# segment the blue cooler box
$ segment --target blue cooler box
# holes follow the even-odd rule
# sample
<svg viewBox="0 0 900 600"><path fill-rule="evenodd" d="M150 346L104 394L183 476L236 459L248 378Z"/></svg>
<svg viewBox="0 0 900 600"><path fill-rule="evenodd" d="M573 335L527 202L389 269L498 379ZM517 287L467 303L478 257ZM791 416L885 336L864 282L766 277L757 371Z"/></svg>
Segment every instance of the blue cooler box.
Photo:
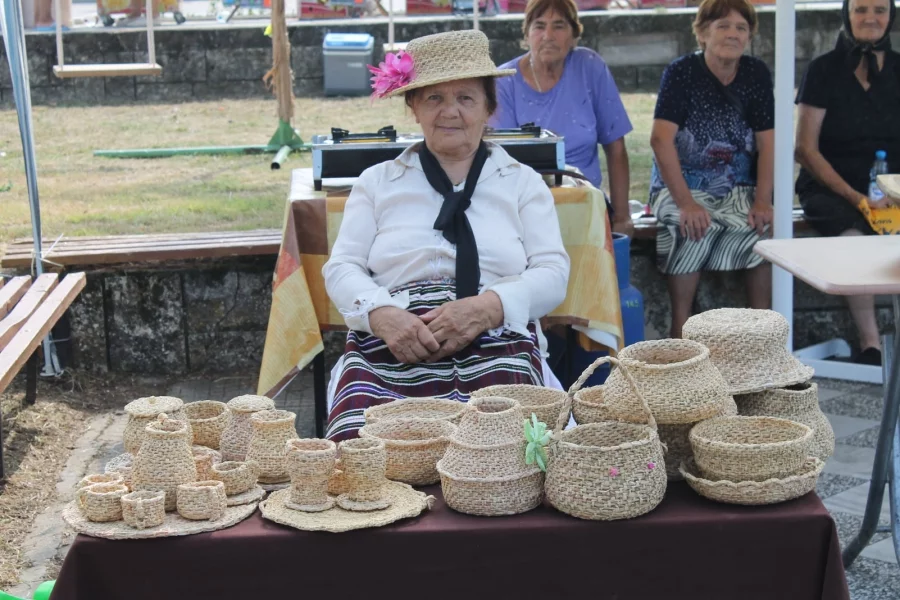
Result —
<svg viewBox="0 0 900 600"><path fill-rule="evenodd" d="M323 47L324 92L326 96L344 95L342 96L367 95L371 93L370 73L366 65L373 63L374 45L374 37L369 34L341 33L327 33L324 38Z"/></svg>

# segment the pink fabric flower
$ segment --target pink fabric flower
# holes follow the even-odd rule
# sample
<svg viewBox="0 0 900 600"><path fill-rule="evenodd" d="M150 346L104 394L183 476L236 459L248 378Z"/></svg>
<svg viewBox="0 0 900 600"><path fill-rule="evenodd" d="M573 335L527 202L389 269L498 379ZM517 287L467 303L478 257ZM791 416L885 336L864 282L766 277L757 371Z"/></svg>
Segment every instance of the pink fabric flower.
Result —
<svg viewBox="0 0 900 600"><path fill-rule="evenodd" d="M609 473L610 477L615 477L619 476L620 473L618 468L614 467L610 468Z"/></svg>
<svg viewBox="0 0 900 600"><path fill-rule="evenodd" d="M414 67L412 57L402 50L395 54L387 52L384 62L380 63L379 67L368 65L370 72L374 74L372 78L373 98L382 98L391 92L407 85L411 82L414 76Z"/></svg>
<svg viewBox="0 0 900 600"><path fill-rule="evenodd" d="M649 462L647 465L648 469L651 470L655 469L656 467L656 463L654 462Z"/></svg>

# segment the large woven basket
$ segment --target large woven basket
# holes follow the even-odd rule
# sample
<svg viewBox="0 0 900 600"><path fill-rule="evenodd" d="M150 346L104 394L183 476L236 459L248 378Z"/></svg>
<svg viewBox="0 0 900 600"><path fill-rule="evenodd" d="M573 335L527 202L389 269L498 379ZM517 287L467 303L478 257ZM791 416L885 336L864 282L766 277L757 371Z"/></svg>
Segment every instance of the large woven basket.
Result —
<svg viewBox="0 0 900 600"><path fill-rule="evenodd" d="M444 457L437 464L437 470L440 475L444 498L450 508L464 513L485 516L495 516L517 514L537 507L541 501L544 475L537 466L525 464L524 418L518 401L508 398L486 397L471 399L457 431L452 437Z"/></svg>
<svg viewBox="0 0 900 600"><path fill-rule="evenodd" d="M466 410L466 404L461 401L426 397L428 398L406 398L371 407L365 410L364 415L366 424L376 423L381 420L403 418L413 418L433 420L443 420L458 424Z"/></svg>
<svg viewBox="0 0 900 600"><path fill-rule="evenodd" d="M790 420L770 417L724 416L702 421L692 429L689 436L696 464L704 478L712 480L726 480L734 482L761 481L772 478L783 478L797 473L806 461L813 433L808 426Z"/></svg>
<svg viewBox="0 0 900 600"><path fill-rule="evenodd" d="M607 422L578 425L570 430L562 431L568 419L568 409L561 412L551 444L545 488L547 500L558 510L579 518L595 520L613 520L635 517L653 510L661 501L665 493L667 482L663 453L653 415L627 368L614 358L604 357L591 364L569 391L570 400L597 367L607 362L618 367L632 387L632 392L642 405L645 424Z"/></svg>
<svg viewBox="0 0 900 600"><path fill-rule="evenodd" d="M626 365L658 423L663 424L675 424L696 422L719 414L727 396L727 384L710 360L709 350L700 343L679 339L663 339L636 343L623 349L618 355L619 365ZM605 404L617 420L639 423L644 422L643 406L620 368L613 370L604 385Z"/></svg>
<svg viewBox="0 0 900 600"><path fill-rule="evenodd" d="M501 397L517 400L520 404L525 418L529 418L533 412L540 421L550 426L554 424L566 401L567 395L565 391L546 387L523 384L510 384L488 386L472 393L470 398Z"/></svg>
<svg viewBox="0 0 900 600"><path fill-rule="evenodd" d="M446 451L451 437L457 430L456 425L444 420L398 419L390 419L366 425L359 430L360 437L371 437L384 441L387 454L386 477L391 480L403 482L412 485L429 485L441 481L436 466Z"/></svg>
<svg viewBox="0 0 900 600"><path fill-rule="evenodd" d="M809 426L813 431L809 454L825 461L834 453L835 443L835 436L832 426L820 408L818 400L817 383L803 383L786 388L774 389L752 394L736 396L739 414L749 416L768 416L788 419Z"/></svg>

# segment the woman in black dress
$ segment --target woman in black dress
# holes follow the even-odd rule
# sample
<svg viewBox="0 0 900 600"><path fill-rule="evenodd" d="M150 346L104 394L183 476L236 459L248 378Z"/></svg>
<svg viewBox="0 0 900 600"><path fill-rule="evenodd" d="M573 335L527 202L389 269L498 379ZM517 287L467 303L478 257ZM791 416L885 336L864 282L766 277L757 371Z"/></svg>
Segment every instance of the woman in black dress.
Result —
<svg viewBox="0 0 900 600"><path fill-rule="evenodd" d="M798 93L799 117L796 139L796 158L802 167L796 186L806 221L823 236L869 235L874 232L858 208L864 202L873 207L885 207L890 200L869 198L869 173L878 150L885 151L890 172L900 172L900 55L891 50L890 33L896 10L892 0L844 0L842 12L843 24L835 49L813 60L806 71ZM881 349L873 296L848 297L850 312L859 333L861 350L855 359L859 363L881 365Z"/></svg>

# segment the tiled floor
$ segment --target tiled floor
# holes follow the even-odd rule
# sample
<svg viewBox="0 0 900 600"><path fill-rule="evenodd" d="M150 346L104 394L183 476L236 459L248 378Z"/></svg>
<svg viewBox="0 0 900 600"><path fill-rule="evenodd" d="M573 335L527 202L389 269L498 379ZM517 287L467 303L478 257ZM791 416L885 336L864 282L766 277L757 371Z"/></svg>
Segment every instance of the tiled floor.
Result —
<svg viewBox="0 0 900 600"><path fill-rule="evenodd" d="M860 528L868 491L882 406L881 386L818 379L820 404L833 426L836 438L836 452L828 462L816 489L836 521L842 548ZM875 534L870 544L847 572L852 600L900 600L900 570L890 537L886 533ZM172 388L170 394L188 401L207 399L227 400L238 395L255 393L253 381L241 378L224 378L215 380L201 379L183 381ZM314 412L311 373L307 371L300 375L276 400L277 407L298 413L298 429L301 435L312 436ZM889 509L885 501L881 514L881 525L889 524Z"/></svg>

